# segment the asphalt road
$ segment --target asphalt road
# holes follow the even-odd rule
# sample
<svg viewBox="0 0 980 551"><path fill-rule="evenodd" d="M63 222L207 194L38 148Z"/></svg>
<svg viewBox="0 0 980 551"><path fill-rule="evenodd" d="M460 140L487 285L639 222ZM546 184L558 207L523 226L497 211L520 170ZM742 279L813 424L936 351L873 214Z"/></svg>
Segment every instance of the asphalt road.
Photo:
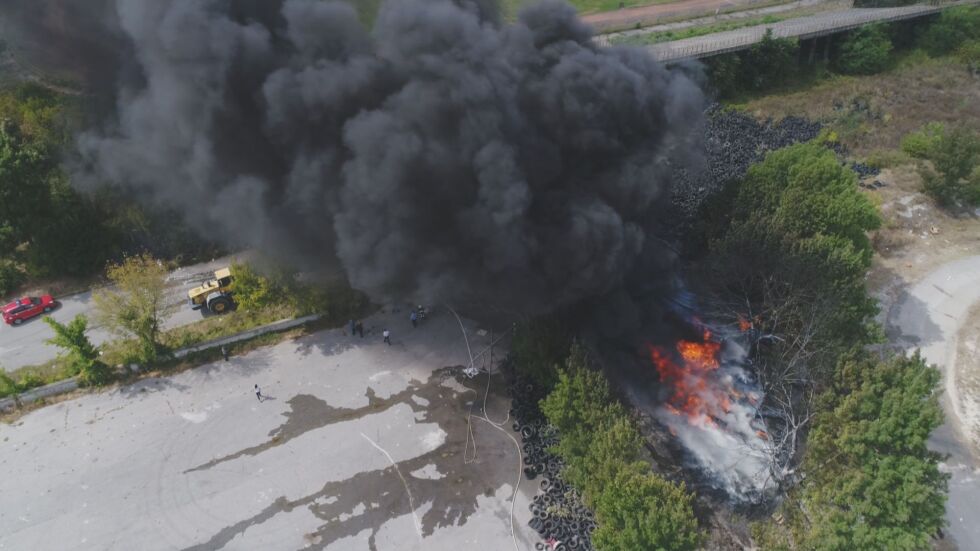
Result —
<svg viewBox="0 0 980 551"><path fill-rule="evenodd" d="M164 378L153 379L42 408L9 425L0 425L0 472L4 472L0 503L0 550L250 550L293 549L434 551L534 549L528 506L538 483L522 482L513 505L515 537L511 532L511 501L522 463L509 426L504 432L474 418L468 426L468 414L481 415L486 376L467 379L458 375L469 358L458 322L448 313L436 312L415 330L403 312L365 319L366 337L352 338L342 329L322 332ZM487 409L491 419L504 420L510 403L491 392ZM465 321L474 355L488 346L489 336ZM382 343L381 328L392 329L392 346ZM259 403L252 385L259 384L267 399Z"/></svg>
<svg viewBox="0 0 980 551"><path fill-rule="evenodd" d="M972 256L952 262L941 267L911 287L892 311L889 328L906 349L920 349L924 359L941 367L944 378L944 390L943 403L947 419L946 423L936 431L930 441L930 448L949 455L944 467L951 475L947 513L950 535L958 548L964 551L980 549L980 463L976 446L975 421L965 415L964 402L978 398L963 395L965 388L957 382L956 371L980 369L980 366L956 365L957 336L968 317L971 308L980 301L980 256Z"/></svg>
<svg viewBox="0 0 980 551"><path fill-rule="evenodd" d="M9 326L0 322L0 369L9 371L25 366L42 364L56 357L60 349L44 342L54 334L51 328L38 316L18 326ZM171 273L168 279L171 285L168 295L168 302L175 306L174 313L166 320L165 327L170 328L188 324L201 319L201 313L186 306L188 290L209 278L215 268L228 265L235 257L226 257L209 262L180 268ZM91 291L58 298L61 306L50 315L59 322L67 323L79 314L89 315L89 337L97 346L114 338L107 330L95 325L91 315L94 308Z"/></svg>

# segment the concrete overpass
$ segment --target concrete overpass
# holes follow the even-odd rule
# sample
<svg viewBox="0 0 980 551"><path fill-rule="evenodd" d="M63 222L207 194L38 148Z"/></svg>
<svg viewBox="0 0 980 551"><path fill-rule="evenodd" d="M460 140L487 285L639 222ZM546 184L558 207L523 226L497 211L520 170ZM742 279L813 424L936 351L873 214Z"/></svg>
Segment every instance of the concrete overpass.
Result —
<svg viewBox="0 0 980 551"><path fill-rule="evenodd" d="M980 0L962 0L955 2L924 4L887 8L856 8L820 13L815 15L791 19L776 23L753 26L691 38L655 44L647 47L656 59L665 62L674 62L701 58L746 49L761 41L767 30L771 29L774 37L785 38L812 39L845 31L863 26L870 23L899 21L934 14L954 6L978 4Z"/></svg>

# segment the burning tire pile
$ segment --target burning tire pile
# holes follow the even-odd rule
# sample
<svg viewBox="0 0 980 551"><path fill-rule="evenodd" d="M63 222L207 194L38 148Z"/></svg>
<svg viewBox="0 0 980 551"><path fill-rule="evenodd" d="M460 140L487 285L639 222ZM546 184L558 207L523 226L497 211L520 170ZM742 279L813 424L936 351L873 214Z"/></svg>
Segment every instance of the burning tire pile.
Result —
<svg viewBox="0 0 980 551"><path fill-rule="evenodd" d="M534 518L528 524L545 541L536 543L536 550L552 549L556 551L589 551L593 549L590 536L596 525L593 513L584 506L577 491L565 482L561 475L563 461L547 451L557 442L557 435L537 408L533 385L518 377L510 384L509 391L513 401L511 416L515 421L512 426L513 430L521 434L524 456L524 474L527 480L535 482L539 489L529 506Z"/></svg>

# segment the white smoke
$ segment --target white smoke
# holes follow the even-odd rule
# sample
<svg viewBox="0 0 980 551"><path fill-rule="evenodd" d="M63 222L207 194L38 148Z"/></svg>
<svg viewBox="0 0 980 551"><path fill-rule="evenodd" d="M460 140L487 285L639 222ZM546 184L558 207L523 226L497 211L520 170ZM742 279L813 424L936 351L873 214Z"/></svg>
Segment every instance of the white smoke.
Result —
<svg viewBox="0 0 980 551"><path fill-rule="evenodd" d="M658 350L654 350L654 364L667 361L671 364L658 366L665 389L671 395L655 411L655 417L674 434L689 454L697 469L703 472L710 483L728 494L736 501L746 503L757 502L771 494L777 484L773 475L775 462L765 424L759 413L758 405L762 403L764 395L758 384L745 367L748 363L747 351L732 338L719 342L706 331L704 342L680 342L676 351ZM706 368L697 359L693 361L681 349L686 346L718 362Z"/></svg>

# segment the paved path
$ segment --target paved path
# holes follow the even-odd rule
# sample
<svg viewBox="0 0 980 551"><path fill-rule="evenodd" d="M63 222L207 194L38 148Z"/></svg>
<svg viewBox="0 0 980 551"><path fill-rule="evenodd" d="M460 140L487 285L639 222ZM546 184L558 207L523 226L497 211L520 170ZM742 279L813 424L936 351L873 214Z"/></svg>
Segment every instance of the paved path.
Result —
<svg viewBox="0 0 980 551"><path fill-rule="evenodd" d="M10 326L0 323L0 369L10 371L24 366L41 364L56 357L60 349L44 342L53 336L53 330L38 316L18 326ZM228 265L232 260L232 256L209 262L180 268L170 275L171 288L167 300L177 308L164 324L167 329L188 324L201 319L201 313L186 307L187 291L201 282L209 278L215 268ZM93 343L97 345L111 340L113 336L105 330L95 325L91 316L94 307L91 292L87 292L58 298L62 306L50 315L59 322L66 323L70 321L78 314L85 314L89 316L90 329L89 336Z"/></svg>
<svg viewBox="0 0 980 551"><path fill-rule="evenodd" d="M958 2L944 4L940 6L928 5L918 5L890 8L856 8L826 12L810 16L791 19L775 23L748 27L691 38L656 44L646 47L658 61L677 61L700 58L744 49L761 41L767 30L771 29L774 36L784 38L795 37L803 39L831 34L859 27L869 23L894 21L919 17L946 9L955 5L976 4L979 0L965 0Z"/></svg>
<svg viewBox="0 0 980 551"><path fill-rule="evenodd" d="M931 438L931 448L950 455L945 467L952 474L947 509L950 535L962 551L980 549L980 472L972 420L965 416L966 407L974 397L960 395L961 385L957 383L956 368L957 335L968 317L971 307L980 303L980 256L972 256L944 265L910 288L892 310L888 324L890 331L898 331L897 340L908 349L919 348L927 361L942 367L944 376L944 408L947 414L947 421ZM961 369L980 369L978 366L961 366Z"/></svg>
<svg viewBox="0 0 980 551"><path fill-rule="evenodd" d="M521 459L510 435L474 418L472 428L478 446L467 449L467 413L479 415L486 378L464 379L455 376L468 357L458 322L449 313L436 312L415 330L402 312L368 318L365 338L352 338L340 330L322 332L166 378L155 379L45 407L27 415L14 425L0 425L0 469L5 474L0 499L0 550L273 550L324 549L341 551L394 550L456 551L462 549L513 550L509 511ZM520 549L534 549L528 505L537 485L525 482L517 495L515 526ZM491 419L504 419L509 404L491 394L488 408ZM466 321L474 353L487 347L489 339ZM381 327L392 329L392 347L381 343ZM269 399L261 404L251 390L257 382Z"/></svg>

